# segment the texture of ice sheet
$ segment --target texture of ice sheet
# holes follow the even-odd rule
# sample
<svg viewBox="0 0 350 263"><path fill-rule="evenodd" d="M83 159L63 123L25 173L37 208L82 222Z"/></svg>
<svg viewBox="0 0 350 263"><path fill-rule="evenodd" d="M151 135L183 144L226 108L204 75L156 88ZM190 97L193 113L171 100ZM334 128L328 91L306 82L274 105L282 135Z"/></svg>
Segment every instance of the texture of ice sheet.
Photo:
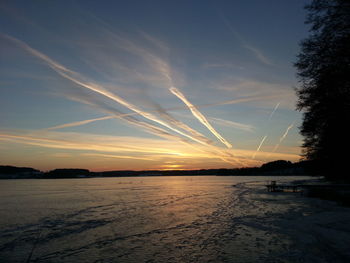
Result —
<svg viewBox="0 0 350 263"><path fill-rule="evenodd" d="M350 258L347 246L350 242L350 209L337 206L333 203L304 197L295 193L267 193L263 185L272 178L264 177L193 177L141 177L85 179L35 180L9 180L1 182L0 203L1 214L0 225L0 258L6 262L347 262ZM282 180L295 180L292 176Z"/></svg>

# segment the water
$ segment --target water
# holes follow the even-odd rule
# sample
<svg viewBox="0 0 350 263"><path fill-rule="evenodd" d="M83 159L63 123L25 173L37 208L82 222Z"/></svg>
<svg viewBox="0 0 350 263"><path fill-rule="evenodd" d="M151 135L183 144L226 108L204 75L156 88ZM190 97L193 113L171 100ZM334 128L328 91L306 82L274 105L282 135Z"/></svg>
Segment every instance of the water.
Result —
<svg viewBox="0 0 350 263"><path fill-rule="evenodd" d="M245 262L249 262L253 255L257 258L262 255L262 249L248 245L251 241L243 238L250 231L237 225L243 217L252 216L247 214L250 204L242 205L243 197L249 190L239 183L254 181L266 182L277 178L261 177L186 176L176 177L141 177L35 180L0 180L0 262ZM292 176L287 180L294 180Z"/></svg>

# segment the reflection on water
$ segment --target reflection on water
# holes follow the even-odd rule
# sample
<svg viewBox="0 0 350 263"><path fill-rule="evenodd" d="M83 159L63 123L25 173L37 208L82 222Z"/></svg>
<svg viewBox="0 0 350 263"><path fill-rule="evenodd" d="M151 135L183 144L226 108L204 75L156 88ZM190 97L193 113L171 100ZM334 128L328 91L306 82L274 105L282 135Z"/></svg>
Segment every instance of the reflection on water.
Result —
<svg viewBox="0 0 350 263"><path fill-rule="evenodd" d="M179 262L238 262L248 258L264 256L265 249L249 245L249 225L240 223L244 217L255 217L244 212L252 203L242 205L243 196L249 189L242 187L231 187L239 183L250 181L266 181L270 179L266 177L228 177L200 176L194 177L182 176L180 177L141 177L41 180L2 180L0 186L0 207L1 211L0 226L0 256L4 262ZM260 237L255 235L254 240Z"/></svg>

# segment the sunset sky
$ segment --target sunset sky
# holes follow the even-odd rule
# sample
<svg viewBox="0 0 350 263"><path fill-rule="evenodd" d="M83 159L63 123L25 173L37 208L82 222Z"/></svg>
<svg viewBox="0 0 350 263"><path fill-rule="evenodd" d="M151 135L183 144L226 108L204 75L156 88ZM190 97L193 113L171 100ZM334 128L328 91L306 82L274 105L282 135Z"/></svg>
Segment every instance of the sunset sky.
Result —
<svg viewBox="0 0 350 263"><path fill-rule="evenodd" d="M279 159L299 161L302 139L298 132L301 121L301 113L295 110L296 96L293 87L298 86L293 64L296 60L300 41L308 35L303 6L309 2L305 0L185 1L166 0L158 1L39 1L0 1L0 165L30 166L42 170L58 168L86 168L94 171L111 170L182 169L225 168L258 166L265 162Z"/></svg>

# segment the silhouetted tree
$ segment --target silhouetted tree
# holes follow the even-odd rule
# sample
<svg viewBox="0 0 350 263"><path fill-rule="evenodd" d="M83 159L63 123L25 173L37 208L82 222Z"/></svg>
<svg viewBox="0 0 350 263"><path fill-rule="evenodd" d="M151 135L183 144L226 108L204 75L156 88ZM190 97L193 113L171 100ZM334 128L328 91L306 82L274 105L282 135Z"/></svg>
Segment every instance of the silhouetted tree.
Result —
<svg viewBox="0 0 350 263"><path fill-rule="evenodd" d="M292 167L292 163L290 161L280 160L276 160L278 161L274 161L266 163L261 166L261 170L269 171L278 170L287 169Z"/></svg>
<svg viewBox="0 0 350 263"><path fill-rule="evenodd" d="M311 25L310 36L301 43L301 51L295 64L302 86L296 91L299 97L297 108L304 111L301 133L304 137L304 157L309 160L314 160L319 168L319 172L330 179L344 178L348 173L348 153L350 145L350 134L348 126L350 122L350 19L350 0L314 0L305 8L309 11L306 22Z"/></svg>

